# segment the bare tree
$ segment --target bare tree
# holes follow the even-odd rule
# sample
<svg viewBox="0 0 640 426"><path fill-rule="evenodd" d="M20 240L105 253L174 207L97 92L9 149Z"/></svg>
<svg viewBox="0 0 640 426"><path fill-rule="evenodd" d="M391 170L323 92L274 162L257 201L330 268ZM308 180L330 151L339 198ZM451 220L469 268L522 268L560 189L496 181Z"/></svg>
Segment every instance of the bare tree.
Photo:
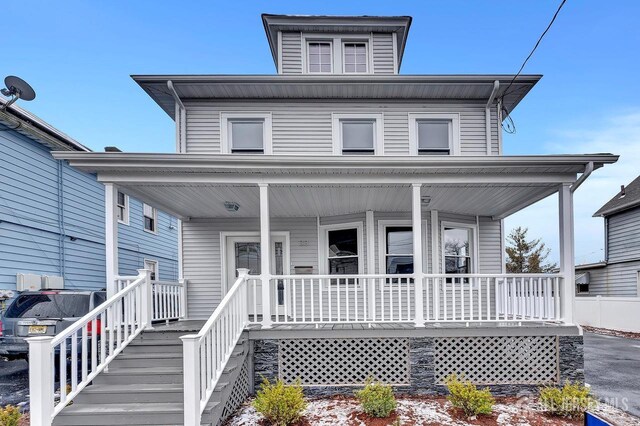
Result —
<svg viewBox="0 0 640 426"><path fill-rule="evenodd" d="M508 273L540 273L549 272L558 266L554 263L545 263L550 251L541 239L527 240L527 236L528 228L517 227L508 235L507 240L508 245L506 249L507 258L506 269Z"/></svg>

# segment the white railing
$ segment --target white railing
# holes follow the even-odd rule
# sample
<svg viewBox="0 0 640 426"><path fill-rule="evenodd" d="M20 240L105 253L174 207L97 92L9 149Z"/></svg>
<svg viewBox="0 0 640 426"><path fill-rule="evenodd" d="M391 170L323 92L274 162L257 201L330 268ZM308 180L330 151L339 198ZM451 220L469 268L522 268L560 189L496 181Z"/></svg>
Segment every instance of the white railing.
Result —
<svg viewBox="0 0 640 426"><path fill-rule="evenodd" d="M184 425L199 425L201 416L248 321L246 281L248 270L238 269L239 277L209 318L198 334L182 336L183 346L184 388Z"/></svg>
<svg viewBox="0 0 640 426"><path fill-rule="evenodd" d="M270 282L270 301L274 324L300 323L313 324L331 323L414 322L415 290L414 280L411 275L288 275L274 277ZM255 323L262 311L261 291L262 283L259 278L248 278L250 319Z"/></svg>
<svg viewBox="0 0 640 426"><path fill-rule="evenodd" d="M46 336L28 338L29 354L30 413L32 426L50 426L55 416L66 406L132 341L146 328L151 326L151 284L148 270L141 270L138 277L119 277L118 282L122 288L113 296L54 337ZM57 370L59 375L58 386L59 397L55 397L55 374Z"/></svg>
<svg viewBox="0 0 640 426"><path fill-rule="evenodd" d="M417 322L420 313L425 323L453 322L560 321L560 288L562 276L558 274L423 274L419 275L285 275L272 277L269 282L269 302L272 324L375 323L394 322ZM249 276L248 281L248 311L250 323L260 323L262 319L263 305L262 278ZM422 305L417 307L416 279L422 279Z"/></svg>
<svg viewBox="0 0 640 426"><path fill-rule="evenodd" d="M153 316L152 317L153 321L171 320L184 318L186 315L186 280L182 279L176 282L170 281L152 281Z"/></svg>

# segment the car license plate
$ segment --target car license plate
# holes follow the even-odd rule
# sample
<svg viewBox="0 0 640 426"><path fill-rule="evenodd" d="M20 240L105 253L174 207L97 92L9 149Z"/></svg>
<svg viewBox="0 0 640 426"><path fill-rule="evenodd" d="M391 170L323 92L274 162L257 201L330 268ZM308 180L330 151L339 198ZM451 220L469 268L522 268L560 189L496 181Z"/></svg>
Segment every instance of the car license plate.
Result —
<svg viewBox="0 0 640 426"><path fill-rule="evenodd" d="M45 334L47 330L47 326L41 325L31 325L28 330L29 334Z"/></svg>

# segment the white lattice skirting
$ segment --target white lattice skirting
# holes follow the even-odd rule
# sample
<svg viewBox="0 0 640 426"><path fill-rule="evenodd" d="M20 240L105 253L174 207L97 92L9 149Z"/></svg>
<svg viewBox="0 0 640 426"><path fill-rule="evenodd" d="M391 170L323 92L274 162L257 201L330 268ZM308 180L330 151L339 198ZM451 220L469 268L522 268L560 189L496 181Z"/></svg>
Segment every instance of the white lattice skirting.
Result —
<svg viewBox="0 0 640 426"><path fill-rule="evenodd" d="M478 384L550 384L559 382L558 347L558 341L556 336L532 336L510 337L480 337L434 338L434 359L435 379L437 383L442 383L446 377L453 374Z"/></svg>
<svg viewBox="0 0 640 426"><path fill-rule="evenodd" d="M235 382L221 415L221 421L225 420L239 408L242 403L247 399L250 393L249 370L249 359L248 356L243 364L242 369Z"/></svg>
<svg viewBox="0 0 640 426"><path fill-rule="evenodd" d="M409 353L409 338L359 338L357 339L311 339L279 340L279 374L284 381L290 383L300 379L302 386L349 386L362 385L369 377L390 384L409 384L410 380Z"/></svg>

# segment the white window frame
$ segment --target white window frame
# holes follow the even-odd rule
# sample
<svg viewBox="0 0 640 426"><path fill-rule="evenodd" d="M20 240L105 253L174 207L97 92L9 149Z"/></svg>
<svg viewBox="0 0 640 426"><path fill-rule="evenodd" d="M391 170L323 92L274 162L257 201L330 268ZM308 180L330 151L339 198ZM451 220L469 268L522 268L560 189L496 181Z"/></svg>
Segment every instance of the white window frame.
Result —
<svg viewBox="0 0 640 426"><path fill-rule="evenodd" d="M118 218L118 222L123 224L125 225L129 225L130 221L130 216L129 218L130 210L129 206L130 206L129 196L121 191L118 191L116 196L116 200L115 201L118 209L118 211L121 205L118 202L119 195L121 192L124 196L124 202L122 219Z"/></svg>
<svg viewBox="0 0 640 426"><path fill-rule="evenodd" d="M344 120L374 120L374 143L373 145L374 155L384 155L384 113L332 113L332 137L333 155L343 155L342 130L341 122Z"/></svg>
<svg viewBox="0 0 640 426"><path fill-rule="evenodd" d="M416 156L419 155L418 126L418 122L422 120L446 120L450 121L449 136L450 156L460 155L460 113L408 113L409 131L409 135L410 155Z"/></svg>
<svg viewBox="0 0 640 426"><path fill-rule="evenodd" d="M328 266L329 258L328 235L329 231L345 230L354 228L357 230L358 264L358 275L364 274L364 260L363 222L359 221L360 222L353 222L318 226L318 237L320 249L318 253L318 266L320 275L329 275Z"/></svg>
<svg viewBox="0 0 640 426"><path fill-rule="evenodd" d="M143 228L144 231L149 233L156 234L158 233L158 213L157 208L154 207L146 203L142 203ZM152 220L153 218L154 229L150 230L146 228L145 219L148 215L145 215L144 209L145 205L151 207L153 215Z"/></svg>
<svg viewBox="0 0 640 426"><path fill-rule="evenodd" d="M304 37L304 47L305 47L303 56L304 60L304 70L306 74L325 75L329 74L333 74L335 69L335 51L334 47L335 45L333 39L321 38L313 39L315 38L308 38ZM309 58L309 44L313 43L324 43L329 44L330 50L330 72L324 72L320 71L314 72L310 71L309 67L310 63Z"/></svg>
<svg viewBox="0 0 640 426"><path fill-rule="evenodd" d="M371 53L369 40L357 39L343 39L341 42L342 73L348 75L360 75L371 74ZM346 72L345 65L345 54L346 56L345 44L364 44L365 46L366 61L365 62L366 66L366 70L363 72Z"/></svg>
<svg viewBox="0 0 640 426"><path fill-rule="evenodd" d="M158 281L160 280L160 276L159 264L158 260L154 259L152 259L144 258L143 263L144 269L148 269L155 273L155 279L152 280L154 281ZM155 265L155 266L151 268L146 267L150 264Z"/></svg>
<svg viewBox="0 0 640 426"><path fill-rule="evenodd" d="M472 240L470 246L472 252L470 256L471 262L471 266L469 274L475 274L478 270L478 262L479 256L478 249L479 245L478 236L478 228L476 224L465 223L463 222L441 221L440 226L440 251L441 267L442 273L446 274L445 251L444 234L445 228L465 228L471 230L471 236ZM450 274L455 276L456 274Z"/></svg>
<svg viewBox="0 0 640 426"><path fill-rule="evenodd" d="M272 144L272 116L271 112L220 112L220 132L221 152L224 154L232 154L232 141L229 137L229 129L230 131L229 121L238 120L262 120L264 124L263 131L263 154L254 154L257 155L270 155L273 153ZM246 155L244 154L234 154L237 155Z"/></svg>
<svg viewBox="0 0 640 426"><path fill-rule="evenodd" d="M386 274L386 227L411 227L413 231L413 223L411 219L401 220L389 220L381 219L377 221L378 243L378 270L380 274ZM423 250L422 249L423 257L423 269L427 269L425 267L428 263L428 256L427 258L428 251L427 230L428 220L424 219L422 221L422 232L421 239ZM414 266L415 264L415 257L414 259Z"/></svg>

